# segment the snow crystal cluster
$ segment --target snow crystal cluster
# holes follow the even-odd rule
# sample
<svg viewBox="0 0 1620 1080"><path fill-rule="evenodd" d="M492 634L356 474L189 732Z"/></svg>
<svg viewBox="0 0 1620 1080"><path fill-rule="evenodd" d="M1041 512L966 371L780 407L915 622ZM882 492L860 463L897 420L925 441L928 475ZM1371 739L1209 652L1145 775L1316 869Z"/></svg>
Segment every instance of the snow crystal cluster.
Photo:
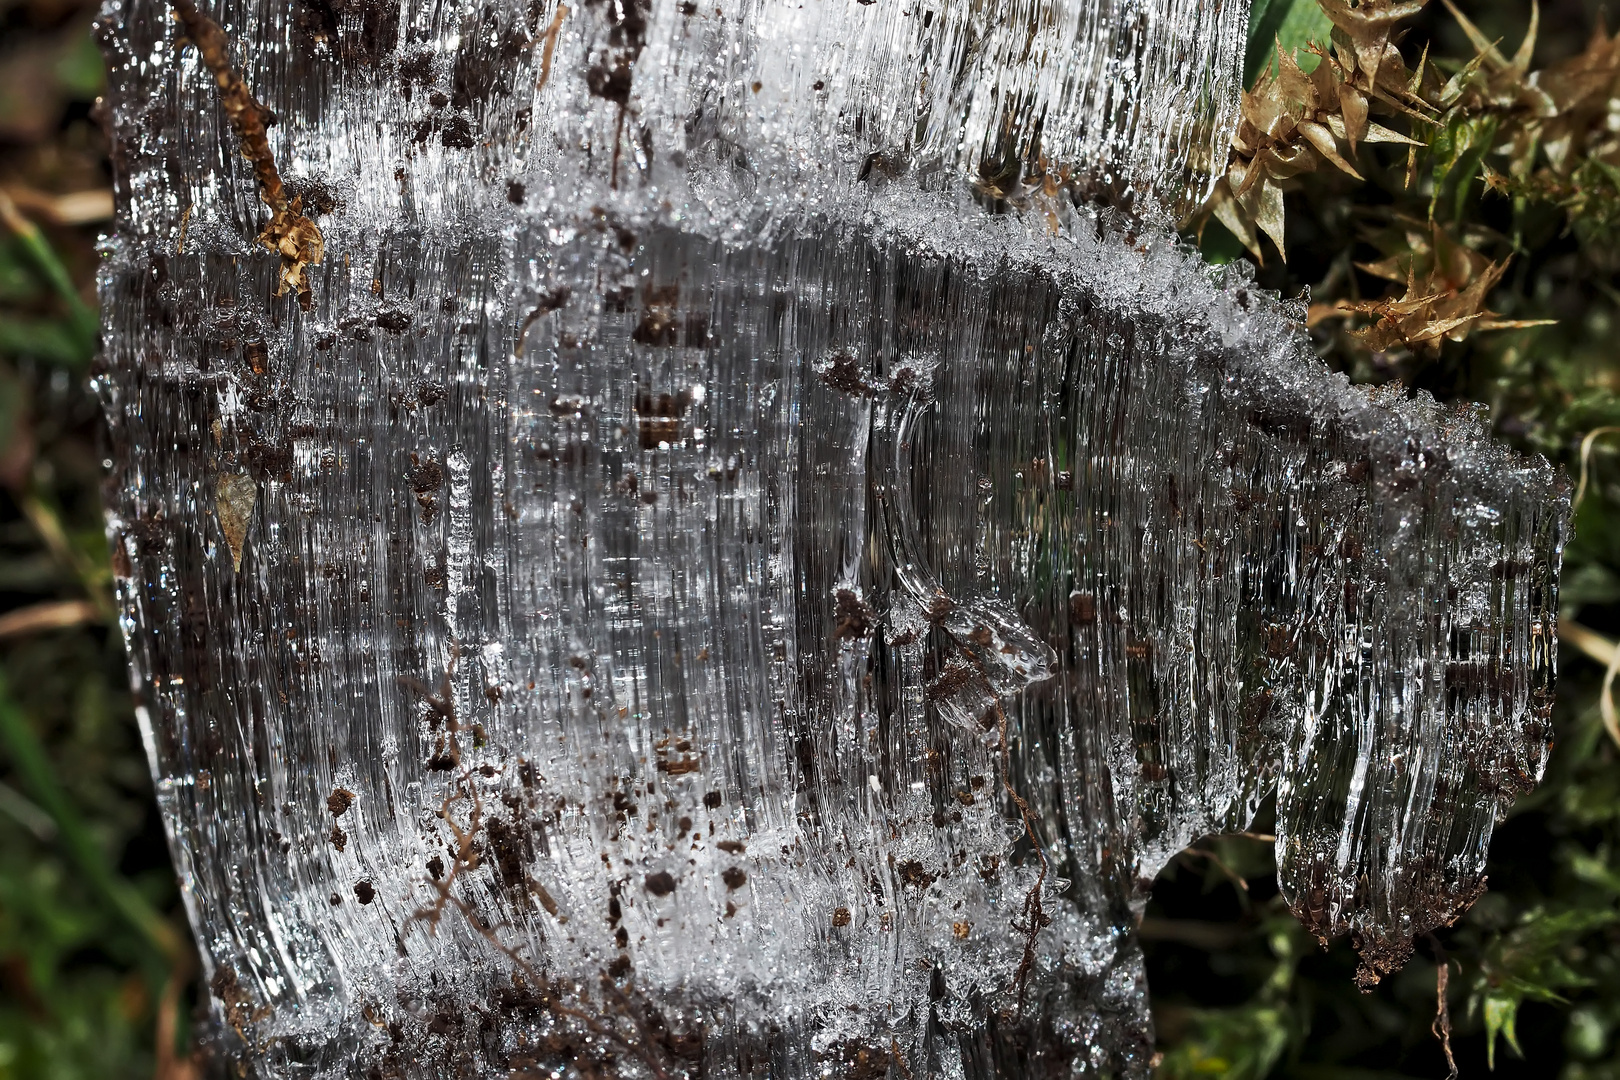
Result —
<svg viewBox="0 0 1620 1080"><path fill-rule="evenodd" d="M1156 870L1196 837L1243 827L1273 794L1284 895L1316 934L1354 934L1373 980L1477 895L1494 818L1540 775L1550 735L1557 577L1568 506L1561 478L1491 443L1483 414L1350 386L1315 359L1293 309L1175 243L1162 222L1203 198L1232 122L1247 5L1194 0L539 0L518 4L223 0L203 10L233 37L233 62L264 108L279 175L324 236L306 308L278 290L279 260L254 240L268 216L208 69L160 0L110 0L103 21L120 217L102 277L105 351L98 380L111 431L109 531L140 712L188 907L206 963L221 1040L265 1077L1044 1077L1145 1075L1153 1042L1134 923Z"/></svg>

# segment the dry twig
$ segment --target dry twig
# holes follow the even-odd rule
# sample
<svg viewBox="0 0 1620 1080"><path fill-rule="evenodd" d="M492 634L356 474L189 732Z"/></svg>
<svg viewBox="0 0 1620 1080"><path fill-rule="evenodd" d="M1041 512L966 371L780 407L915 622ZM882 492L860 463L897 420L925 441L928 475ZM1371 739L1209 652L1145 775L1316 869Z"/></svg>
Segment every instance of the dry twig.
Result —
<svg viewBox="0 0 1620 1080"><path fill-rule="evenodd" d="M1028 978L1035 960L1035 947L1039 931L1052 923L1051 917L1045 914L1041 894L1050 868L1047 856L1035 830L1034 814L1026 801L1011 784L1006 714L998 705L995 710L998 726L997 750L1003 788L1019 810L1027 838L1033 847L1041 864L1036 880L1025 897L1022 910L1025 923L1012 922L1012 927L1025 935L1024 949L1015 980L1018 1014L1022 1016Z"/></svg>
<svg viewBox="0 0 1620 1080"><path fill-rule="evenodd" d="M269 123L274 123L274 115L257 101L229 61L229 37L217 23L197 9L194 0L171 0L173 9L215 80L228 121L241 144L242 155L252 163L261 199L272 210L272 217L257 240L282 259L277 296L291 288L306 311L313 307L313 294L305 272L308 266L321 262L325 242L318 226L302 212L302 196L288 198L265 133Z"/></svg>

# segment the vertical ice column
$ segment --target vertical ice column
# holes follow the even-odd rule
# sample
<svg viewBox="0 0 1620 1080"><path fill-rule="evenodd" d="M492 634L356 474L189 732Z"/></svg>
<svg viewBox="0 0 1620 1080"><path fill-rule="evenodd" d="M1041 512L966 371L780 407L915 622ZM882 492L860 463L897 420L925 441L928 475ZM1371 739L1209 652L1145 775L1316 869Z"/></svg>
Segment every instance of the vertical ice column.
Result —
<svg viewBox="0 0 1620 1080"><path fill-rule="evenodd" d="M1291 311L1144 224L1075 205L1098 194L1150 218L1201 193L1233 103L1244 12L1221 4L789 5L292 6L232 0L206 12L237 35L234 63L276 120L268 140L286 186L324 234L306 308L277 293L278 260L253 241L267 215L204 66L157 3L111 4L105 21L120 220L106 262L103 395L113 442L108 511L127 641L162 804L225 1038L264 1075L497 1076L519 1070L659 1076L1142 1075L1152 1046L1131 906L1166 857L1202 833L1241 825L1277 789L1284 889L1319 933L1355 932L1374 976L1475 891L1494 813L1540 773L1565 497L1547 466L1492 446L1480 416L1353 389L1314 359Z"/></svg>

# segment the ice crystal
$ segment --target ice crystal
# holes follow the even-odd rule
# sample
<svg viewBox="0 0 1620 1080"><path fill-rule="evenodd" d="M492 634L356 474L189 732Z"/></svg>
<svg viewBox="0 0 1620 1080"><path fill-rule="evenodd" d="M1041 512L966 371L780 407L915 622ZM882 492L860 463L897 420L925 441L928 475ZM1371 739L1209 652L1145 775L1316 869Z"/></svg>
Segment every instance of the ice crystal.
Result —
<svg viewBox="0 0 1620 1080"><path fill-rule="evenodd" d="M1547 747L1564 490L1549 468L1493 445L1481 413L1353 387L1315 359L1291 307L1202 262L1153 223L1202 197L1231 125L1243 5L1148 2L961 4L846 3L433 5L230 2L205 13L234 34L242 84L270 111L280 216L310 215L320 234L296 252L307 295L282 289L283 260L261 246L265 165L240 158L213 71L154 0L112 0L105 19L120 218L103 277L105 355L98 380L112 433L109 530L143 727L221 1028L263 1075L956 1076L1143 1075L1152 1046L1134 919L1157 868L1196 837L1243 826L1275 791L1282 887L1312 931L1356 934L1371 980L1477 894L1494 817L1539 775Z"/></svg>

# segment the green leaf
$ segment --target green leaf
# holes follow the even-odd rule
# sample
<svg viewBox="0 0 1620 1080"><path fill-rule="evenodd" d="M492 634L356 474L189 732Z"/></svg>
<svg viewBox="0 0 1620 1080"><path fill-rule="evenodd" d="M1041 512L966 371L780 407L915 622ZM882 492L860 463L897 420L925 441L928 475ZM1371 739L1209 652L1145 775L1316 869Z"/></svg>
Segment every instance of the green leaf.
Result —
<svg viewBox="0 0 1620 1080"><path fill-rule="evenodd" d="M1579 1058L1593 1060L1602 1056L1607 1044L1611 1021L1600 1009L1588 1006L1576 1009L1571 1013L1565 1036L1566 1046Z"/></svg>
<svg viewBox="0 0 1620 1080"><path fill-rule="evenodd" d="M1567 864L1573 876L1586 883L1598 886L1616 895L1620 895L1620 872L1615 869L1603 855L1588 853L1584 851L1574 851L1567 856Z"/></svg>
<svg viewBox="0 0 1620 1080"><path fill-rule="evenodd" d="M98 322L96 311L81 298L68 271L49 240L36 224L19 213L7 194L0 190L0 221L13 235L37 273L59 298L66 310L67 317L61 328L76 346L67 362L72 366L80 366L87 362L93 351Z"/></svg>
<svg viewBox="0 0 1620 1080"><path fill-rule="evenodd" d="M1556 429L1561 437L1577 439L1593 428L1620 423L1620 397L1606 387L1587 390L1570 402L1556 419Z"/></svg>
<svg viewBox="0 0 1620 1080"><path fill-rule="evenodd" d="M1468 220L1469 197L1485 156L1493 145L1498 125L1495 116L1470 116L1452 115L1435 133L1431 141L1433 189L1428 215L1433 218L1446 192L1450 189L1452 221Z"/></svg>
<svg viewBox="0 0 1620 1080"><path fill-rule="evenodd" d="M1589 604L1606 605L1620 601L1620 575L1608 566L1591 563L1566 573L1560 585L1559 593L1562 604L1572 611Z"/></svg>
<svg viewBox="0 0 1620 1080"><path fill-rule="evenodd" d="M1503 1035L1515 1053L1522 1057L1523 1053L1518 1043L1515 1029L1516 1015L1521 1000L1516 996L1504 994L1488 994L1484 1000L1483 1009L1486 1032L1488 1068L1494 1071L1497 1034Z"/></svg>
<svg viewBox="0 0 1620 1080"><path fill-rule="evenodd" d="M1273 64L1277 45L1292 55L1307 73L1314 69L1317 59L1304 51L1313 42L1326 46L1330 39L1332 24L1316 0L1257 0L1251 8L1245 55L1244 74L1245 87L1252 87L1261 73Z"/></svg>
<svg viewBox="0 0 1620 1080"><path fill-rule="evenodd" d="M1205 226L1198 240L1199 249L1206 261L1213 265L1224 265L1242 257L1245 251L1245 247L1242 241L1217 219L1212 219Z"/></svg>
<svg viewBox="0 0 1620 1080"><path fill-rule="evenodd" d="M37 298L42 290L37 275L30 264L21 242L0 230L0 303L27 303Z"/></svg>
<svg viewBox="0 0 1620 1080"><path fill-rule="evenodd" d="M1249 1005L1231 1009L1199 1010L1190 1015L1193 1033L1166 1053L1157 1073L1158 1080L1188 1080L1199 1077L1219 1076L1234 1080L1263 1080L1282 1057L1292 1039L1292 1029L1286 1009Z"/></svg>
<svg viewBox="0 0 1620 1080"><path fill-rule="evenodd" d="M0 681L0 740L16 773L25 778L33 796L55 823L62 846L91 886L103 896L110 911L118 912L164 962L175 963L183 954L184 945L172 927L112 867L105 853L100 849L53 772L44 751L20 711L11 700L4 684Z"/></svg>
<svg viewBox="0 0 1620 1080"><path fill-rule="evenodd" d="M64 52L55 65L55 75L64 89L82 99L91 100L104 90L106 81L105 66L99 49L92 37L86 33Z"/></svg>
<svg viewBox="0 0 1620 1080"><path fill-rule="evenodd" d="M77 369L87 365L93 351L88 336L72 322L62 319L33 319L9 316L0 320L0 355L12 357L28 356L55 366Z"/></svg>

